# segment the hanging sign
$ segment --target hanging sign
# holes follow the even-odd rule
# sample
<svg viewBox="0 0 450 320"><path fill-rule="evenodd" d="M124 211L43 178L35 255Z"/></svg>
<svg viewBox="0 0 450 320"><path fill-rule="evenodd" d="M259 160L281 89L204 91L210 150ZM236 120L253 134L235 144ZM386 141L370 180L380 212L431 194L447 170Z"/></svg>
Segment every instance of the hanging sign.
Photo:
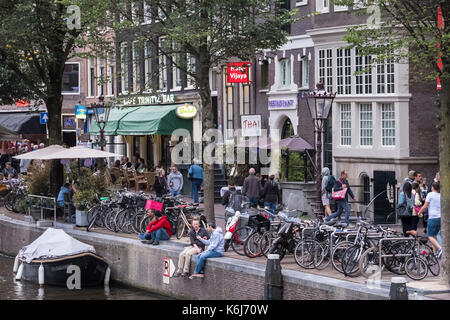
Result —
<svg viewBox="0 0 450 320"><path fill-rule="evenodd" d="M29 101L27 100L17 100L15 103L16 107L29 107L30 105Z"/></svg>
<svg viewBox="0 0 450 320"><path fill-rule="evenodd" d="M227 82L230 83L248 83L249 81L249 68L250 62L235 62L231 63L227 63Z"/></svg>
<svg viewBox="0 0 450 320"><path fill-rule="evenodd" d="M76 105L75 108L75 117L78 119L86 119L87 111L87 107L82 105Z"/></svg>
<svg viewBox="0 0 450 320"><path fill-rule="evenodd" d="M261 116L262 115L241 115L241 120L242 136L261 136L262 123Z"/></svg>
<svg viewBox="0 0 450 320"><path fill-rule="evenodd" d="M195 106L192 105L186 104L183 105L178 107L177 106L176 113L179 118L186 119L191 119L195 117L197 113L197 110Z"/></svg>

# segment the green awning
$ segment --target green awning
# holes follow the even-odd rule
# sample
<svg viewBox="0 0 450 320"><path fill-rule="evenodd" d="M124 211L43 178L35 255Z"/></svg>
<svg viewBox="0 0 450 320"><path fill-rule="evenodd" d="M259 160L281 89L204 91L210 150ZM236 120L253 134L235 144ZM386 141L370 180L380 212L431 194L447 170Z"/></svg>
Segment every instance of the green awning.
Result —
<svg viewBox="0 0 450 320"><path fill-rule="evenodd" d="M181 119L176 114L176 108L181 105L154 105L147 106L120 108L111 109L108 121L105 130L105 135L150 135L154 134L163 135L171 135L174 130L179 129L186 129L192 132L192 119ZM93 121L90 130L90 135L99 135L99 129L96 121Z"/></svg>

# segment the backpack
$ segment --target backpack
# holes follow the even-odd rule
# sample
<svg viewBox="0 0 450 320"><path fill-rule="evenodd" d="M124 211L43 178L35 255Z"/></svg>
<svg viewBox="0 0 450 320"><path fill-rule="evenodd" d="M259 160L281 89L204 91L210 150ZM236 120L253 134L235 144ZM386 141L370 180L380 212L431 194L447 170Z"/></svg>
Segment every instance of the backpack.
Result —
<svg viewBox="0 0 450 320"><path fill-rule="evenodd" d="M326 190L326 191L331 193L333 190L334 185L336 180L334 176L333 175L329 175L328 178L327 184L325 188Z"/></svg>

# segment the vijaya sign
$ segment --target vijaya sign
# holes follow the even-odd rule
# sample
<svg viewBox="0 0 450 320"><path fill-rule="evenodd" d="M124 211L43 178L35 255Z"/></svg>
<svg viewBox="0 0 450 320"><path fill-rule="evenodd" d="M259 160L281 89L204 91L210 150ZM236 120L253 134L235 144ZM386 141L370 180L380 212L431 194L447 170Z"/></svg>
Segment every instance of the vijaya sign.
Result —
<svg viewBox="0 0 450 320"><path fill-rule="evenodd" d="M249 62L233 62L231 63L227 63L227 82L230 83L248 83L249 81L249 67L251 63Z"/></svg>

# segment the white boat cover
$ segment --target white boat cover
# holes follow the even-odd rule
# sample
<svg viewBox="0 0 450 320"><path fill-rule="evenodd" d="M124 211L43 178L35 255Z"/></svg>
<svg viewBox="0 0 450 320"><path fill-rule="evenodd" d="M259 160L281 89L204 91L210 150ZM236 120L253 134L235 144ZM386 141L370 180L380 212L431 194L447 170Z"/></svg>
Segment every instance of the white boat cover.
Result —
<svg viewBox="0 0 450 320"><path fill-rule="evenodd" d="M52 259L60 257L73 255L86 252L90 252L95 253L95 250L93 246L83 243L73 238L60 229L48 228L43 234L30 244L22 248L19 252L19 258L24 258L28 264L34 259Z"/></svg>

